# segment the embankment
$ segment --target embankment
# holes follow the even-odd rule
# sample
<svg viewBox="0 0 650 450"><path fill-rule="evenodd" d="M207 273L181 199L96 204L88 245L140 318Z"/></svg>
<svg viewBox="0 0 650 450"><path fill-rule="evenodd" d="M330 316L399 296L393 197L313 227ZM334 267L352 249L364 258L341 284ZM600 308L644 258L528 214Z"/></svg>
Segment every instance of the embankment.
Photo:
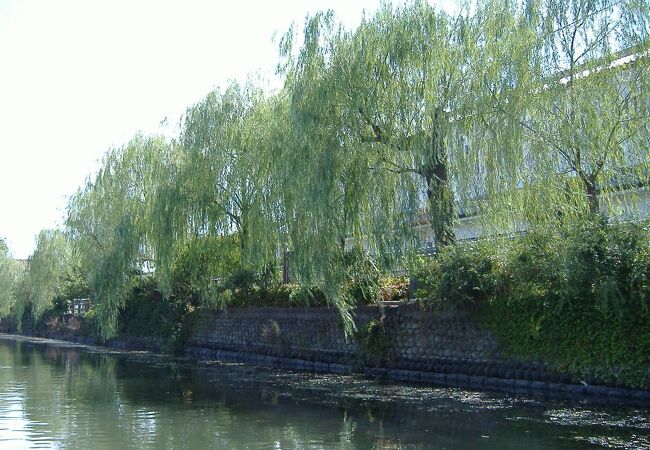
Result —
<svg viewBox="0 0 650 450"><path fill-rule="evenodd" d="M650 391L588 381L557 371L542 361L529 361L508 357L490 332L478 325L466 311L435 311L412 304L393 307L366 307L355 310L356 333L346 339L337 312L327 308L232 308L216 311L195 311L188 325L188 335L182 350L186 356L201 360L229 360L280 368L318 372L359 373L390 380L425 383L439 386L460 387L481 390L496 390L528 395L540 395L559 398L590 399L601 402L629 403L650 406ZM161 340L145 337L121 336L102 344L115 349L161 351ZM42 336L93 345L99 340L88 336L79 336L69 330L64 333L58 332L38 333Z"/></svg>
<svg viewBox="0 0 650 450"><path fill-rule="evenodd" d="M197 316L185 348L187 355L201 359L228 359L292 369L348 373L355 372L401 381L425 382L438 385L546 395L556 397L591 397L599 400L650 403L650 391L591 383L554 370L543 362L518 360L506 356L491 333L477 325L467 312L459 311L438 311L423 309L415 305L383 308L371 307L357 309L355 316L357 332L346 340L336 312L326 308L279 308L231 309L201 313Z"/></svg>

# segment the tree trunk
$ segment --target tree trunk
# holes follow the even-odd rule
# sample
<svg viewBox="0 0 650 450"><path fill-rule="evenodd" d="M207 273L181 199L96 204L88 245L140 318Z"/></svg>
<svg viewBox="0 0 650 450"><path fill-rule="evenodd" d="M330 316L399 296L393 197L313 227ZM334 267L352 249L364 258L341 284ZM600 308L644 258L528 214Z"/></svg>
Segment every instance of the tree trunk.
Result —
<svg viewBox="0 0 650 450"><path fill-rule="evenodd" d="M241 208L239 221L240 219L239 233L240 231L240 244L241 256L244 261L249 255L245 254L249 249L249 235L248 216L248 212L246 208Z"/></svg>
<svg viewBox="0 0 650 450"><path fill-rule="evenodd" d="M242 227L240 235L240 248L242 256L244 255L247 249L248 239L248 232L247 228L243 227Z"/></svg>
<svg viewBox="0 0 650 450"><path fill-rule="evenodd" d="M448 170L448 156L444 141L444 136L440 126L438 126L435 119L431 142L431 158L425 169L424 174L427 184L427 196L429 204L429 220L433 231L437 249L455 244L456 240L455 233L455 227L456 211L453 192L449 183Z"/></svg>
<svg viewBox="0 0 650 450"><path fill-rule="evenodd" d="M600 214L600 205L598 193L597 184L594 175L589 175L583 178L583 182L585 186L586 195L590 214L595 215Z"/></svg>

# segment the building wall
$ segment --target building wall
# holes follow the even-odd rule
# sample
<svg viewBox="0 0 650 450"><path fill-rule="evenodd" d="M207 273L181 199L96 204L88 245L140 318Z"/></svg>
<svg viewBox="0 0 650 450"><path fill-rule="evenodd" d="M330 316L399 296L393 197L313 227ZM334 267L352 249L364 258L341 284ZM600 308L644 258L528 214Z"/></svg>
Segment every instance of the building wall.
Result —
<svg viewBox="0 0 650 450"><path fill-rule="evenodd" d="M626 220L635 220L644 219L650 217L650 189L646 187L637 189L612 192L605 194L601 202L601 212L606 213L611 217ZM483 231L479 216L474 216L460 218L456 223L455 230L456 236L458 240L469 240L479 238ZM424 223L416 227L416 231L421 241L425 246L432 247L434 240L433 233L428 223ZM519 231L525 230L525 226L523 223L518 226Z"/></svg>

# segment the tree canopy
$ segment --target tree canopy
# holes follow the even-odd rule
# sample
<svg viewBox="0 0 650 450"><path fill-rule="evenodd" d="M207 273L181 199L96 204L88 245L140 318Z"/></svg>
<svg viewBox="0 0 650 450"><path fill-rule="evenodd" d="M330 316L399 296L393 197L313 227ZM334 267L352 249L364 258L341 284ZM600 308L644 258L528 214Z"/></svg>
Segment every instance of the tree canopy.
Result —
<svg viewBox="0 0 650 450"><path fill-rule="evenodd" d="M18 268L15 262L11 256L8 247L3 239L0 239L0 317L8 315L15 302L15 286L18 273Z"/></svg>
<svg viewBox="0 0 650 450"><path fill-rule="evenodd" d="M599 214L618 197L607 192L649 183L648 2L644 0L545 0L520 2L484 0L463 4L453 16L418 0L399 6L384 3L353 30L344 29L331 10L306 18L303 35L287 32L280 43L280 71L285 77L284 89L269 95L256 78L212 91L183 114L177 139L136 135L127 145L108 151L99 170L70 200L65 230L42 232L29 266L25 294L37 316L61 291L62 279L81 275L87 281L103 337L114 335L118 314L138 277L154 277L163 296L188 295L213 304L221 281L238 269L261 272L287 258L296 282L319 287L350 329L353 300L345 288L350 279L351 253L371 255L370 266L387 270L404 266L404 258L417 252L422 242L415 228L425 218L438 248L456 245L455 227L460 214L475 214L502 234L518 226L532 228L554 219ZM0 247L0 284L16 286L15 265ZM12 289L1 289L0 312L19 304Z"/></svg>
<svg viewBox="0 0 650 450"><path fill-rule="evenodd" d="M495 174L492 179L497 180L488 195L493 205L499 203L530 223L543 222L558 216L594 215L602 212L605 207L616 208L617 196L604 194L646 183L650 160L648 149L649 104L648 97L648 67L649 10L647 2L617 1L547 0L527 4L522 17L526 33L505 31L511 35L502 41L504 51L486 52L496 58L485 58L484 96L486 105L471 136L480 135L482 143L470 146L478 165ZM487 33L486 46L495 39ZM490 10L483 13L486 17L494 17Z"/></svg>

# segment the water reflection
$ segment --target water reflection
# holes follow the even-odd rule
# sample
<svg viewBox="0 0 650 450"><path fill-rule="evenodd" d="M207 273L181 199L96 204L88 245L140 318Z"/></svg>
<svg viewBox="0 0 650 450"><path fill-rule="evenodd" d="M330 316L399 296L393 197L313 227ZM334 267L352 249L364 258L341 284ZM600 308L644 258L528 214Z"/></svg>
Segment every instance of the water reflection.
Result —
<svg viewBox="0 0 650 450"><path fill-rule="evenodd" d="M269 371L238 364L195 365L145 355L117 356L23 342L0 340L0 448L35 448L40 446L64 448L363 448L390 449L413 448L526 448L530 449L616 447L650 448L650 414L645 410L538 401L504 395L381 383L357 377Z"/></svg>

